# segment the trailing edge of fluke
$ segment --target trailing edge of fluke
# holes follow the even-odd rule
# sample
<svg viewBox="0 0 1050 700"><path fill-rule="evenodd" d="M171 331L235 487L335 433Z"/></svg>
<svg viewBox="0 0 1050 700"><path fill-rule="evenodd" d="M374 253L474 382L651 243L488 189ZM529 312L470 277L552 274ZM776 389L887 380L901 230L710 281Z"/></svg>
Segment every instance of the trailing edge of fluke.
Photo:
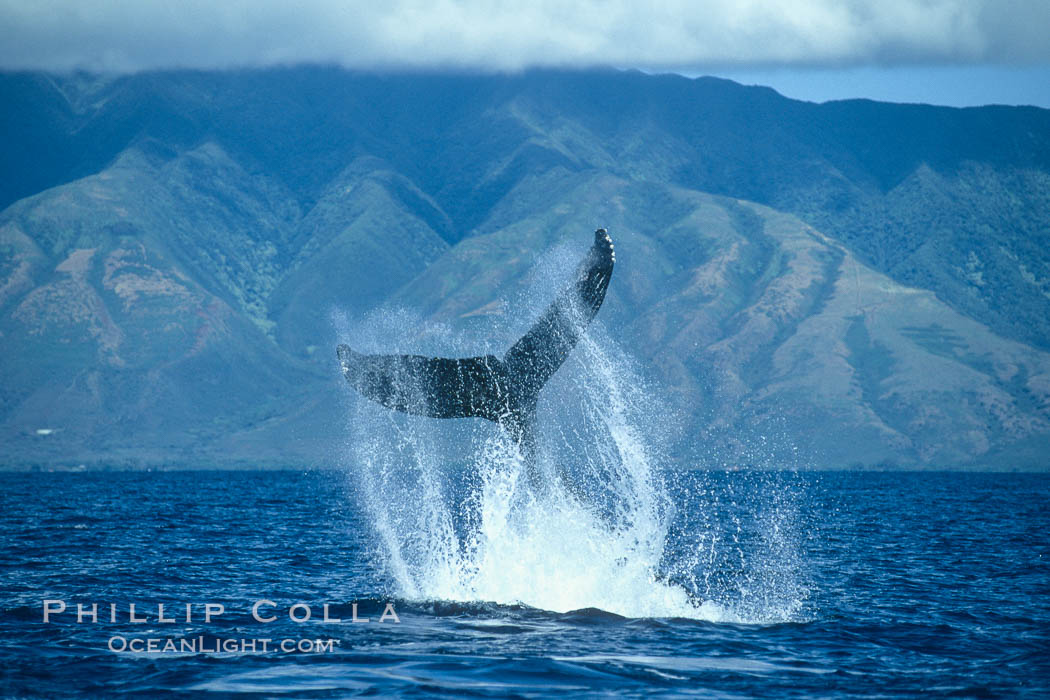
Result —
<svg viewBox="0 0 1050 700"><path fill-rule="evenodd" d="M344 344L338 346L337 353L344 376L355 389L368 398L392 409L415 415L443 418L480 417L496 422L515 440L529 464L533 463L536 442L533 428L536 405L542 388L565 360L600 307L605 297L615 261L614 247L608 232L603 228L595 231L594 243L577 268L573 281L561 291L539 319L501 358L492 355L464 358L446 358L411 355L361 354Z"/></svg>

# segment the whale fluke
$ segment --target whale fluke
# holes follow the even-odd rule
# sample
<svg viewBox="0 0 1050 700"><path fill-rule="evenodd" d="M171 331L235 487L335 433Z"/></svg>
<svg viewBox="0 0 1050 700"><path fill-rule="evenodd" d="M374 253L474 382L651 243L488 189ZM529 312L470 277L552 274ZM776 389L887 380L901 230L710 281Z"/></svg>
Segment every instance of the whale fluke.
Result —
<svg viewBox="0 0 1050 700"><path fill-rule="evenodd" d="M541 389L563 363L602 304L611 277L615 256L612 240L605 229L597 229L592 247L578 267L572 283L562 290L540 318L501 358L492 355L464 358L438 358L415 355L385 355L357 353L345 344L337 346L337 354L344 374L350 384L363 395L389 408L410 414L440 418L480 417L500 424L518 444L530 464L536 447L533 431L535 409Z"/></svg>

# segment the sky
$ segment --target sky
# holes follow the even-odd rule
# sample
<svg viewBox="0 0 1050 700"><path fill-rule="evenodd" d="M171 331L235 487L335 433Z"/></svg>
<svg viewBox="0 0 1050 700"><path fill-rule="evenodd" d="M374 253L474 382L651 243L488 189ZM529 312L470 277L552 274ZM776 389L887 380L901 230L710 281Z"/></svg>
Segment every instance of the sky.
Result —
<svg viewBox="0 0 1050 700"><path fill-rule="evenodd" d="M744 83L770 85L787 96L814 101L854 97L963 106L992 103L1050 105L1050 0L431 0L177 0L0 0L0 70L81 70L119 72L172 68L221 68L309 63L332 63L360 69L454 69L513 72L533 67L612 67L727 77Z"/></svg>

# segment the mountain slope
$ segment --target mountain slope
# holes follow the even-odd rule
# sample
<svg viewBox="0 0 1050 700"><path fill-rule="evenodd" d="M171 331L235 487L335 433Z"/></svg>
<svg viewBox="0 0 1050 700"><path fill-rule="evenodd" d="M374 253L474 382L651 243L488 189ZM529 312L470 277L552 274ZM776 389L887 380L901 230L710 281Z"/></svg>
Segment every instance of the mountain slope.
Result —
<svg viewBox="0 0 1050 700"><path fill-rule="evenodd" d="M568 238L579 248L559 272L564 277L587 240L577 232L598 220L615 232L619 263L601 318L610 335L647 363L675 413L689 417L675 449L684 459L720 464L794 465L863 463L960 465L1008 462L1038 467L1050 438L1050 353L1004 339L950 308L928 291L904 286L862 264L848 249L794 217L751 203L670 187L661 188L596 173L551 179L547 210L533 209L531 216L481 238L462 242L399 294L399 302L487 342L475 316L480 312L495 318L487 321L489 352L507 347L545 302L484 307L483 303L498 298L521 299L529 282L528 269L537 252Z"/></svg>
<svg viewBox="0 0 1050 700"><path fill-rule="evenodd" d="M160 460L168 449L174 454L208 453L208 444L269 414L298 393L297 380L305 372L271 352L257 303L273 280L271 261L280 236L266 236L265 222L274 218L274 203L215 149L208 148L158 166L141 152L129 151L103 172L19 202L0 217L0 242L4 252L3 269L9 270L0 308L6 358L0 374L3 393L0 415L5 443L36 459L79 454L80 459L145 452ZM187 171L193 171L200 182L187 184Z"/></svg>
<svg viewBox="0 0 1050 700"><path fill-rule="evenodd" d="M10 147L0 159L0 334L6 358L0 370L0 432L4 463L129 459L145 463L256 460L275 463L328 460L339 441L340 384L333 370L330 344L373 310L405 308L418 325L444 323L464 351L500 351L528 325L570 270L597 224L611 228L622 256L601 318L611 336L642 363L678 417L672 449L684 463L842 466L850 463L946 466L1045 467L1050 316L1050 111L1025 108L951 109L858 101L813 105L724 81L614 72L532 72L514 76L357 74L324 67L258 71L149 73L125 77L0 75ZM406 350L429 337L417 328L396 339Z"/></svg>
<svg viewBox="0 0 1050 700"><path fill-rule="evenodd" d="M522 178L556 167L579 171L600 168L629 179L654 181L750 200L793 213L846 244L865 262L900 282L932 289L951 306L1012 338L1050 348L1050 264L1041 253L1050 224L1045 182L1050 168L1050 111L1033 108L990 107L959 109L849 101L819 105L786 99L767 88L743 87L725 80L604 71L572 72L535 71L515 76L364 74L321 68L291 68L260 71L148 73L111 79L16 74L0 76L0 92L11 106L6 119L10 141L25 146L0 154L0 204L102 169L127 148L149 138L181 152L213 141L251 173L264 173L292 194L300 207L309 210L339 173L360 157L375 157L409 180L440 209L446 229L437 232L450 244L472 234ZM971 253L985 262L981 286L972 283ZM1010 311L1019 306L1028 312L1020 319Z"/></svg>

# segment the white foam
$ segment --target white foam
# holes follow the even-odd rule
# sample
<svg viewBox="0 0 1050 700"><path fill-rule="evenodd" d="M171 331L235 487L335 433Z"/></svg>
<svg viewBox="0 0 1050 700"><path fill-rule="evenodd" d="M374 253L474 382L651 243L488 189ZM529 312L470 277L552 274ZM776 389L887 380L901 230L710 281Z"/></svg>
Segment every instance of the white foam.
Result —
<svg viewBox="0 0 1050 700"><path fill-rule="evenodd" d="M497 427L480 420L443 421L399 415L351 394L349 461L355 483L367 509L379 544L377 558L401 598L520 604L557 612L594 608L630 617L684 617L716 621L765 622L791 618L798 610L798 595L789 582L782 594L765 597L769 605L734 605L731 596L717 602L710 580L710 569L727 558L716 537L696 536L697 547L668 563L666 549L674 508L656 468L649 433L661 429L651 394L623 356L595 323L540 398L541 442L537 467L550 487L546 494L533 494L528 487L521 456ZM372 317L354 337L390 337L400 331L419 337L420 321L403 314ZM739 585L767 589L784 585L784 577L774 571L768 581L756 582L752 571ZM429 336L448 340L453 334L438 327ZM565 488L564 473L576 488ZM464 468L471 478L457 478Z"/></svg>

